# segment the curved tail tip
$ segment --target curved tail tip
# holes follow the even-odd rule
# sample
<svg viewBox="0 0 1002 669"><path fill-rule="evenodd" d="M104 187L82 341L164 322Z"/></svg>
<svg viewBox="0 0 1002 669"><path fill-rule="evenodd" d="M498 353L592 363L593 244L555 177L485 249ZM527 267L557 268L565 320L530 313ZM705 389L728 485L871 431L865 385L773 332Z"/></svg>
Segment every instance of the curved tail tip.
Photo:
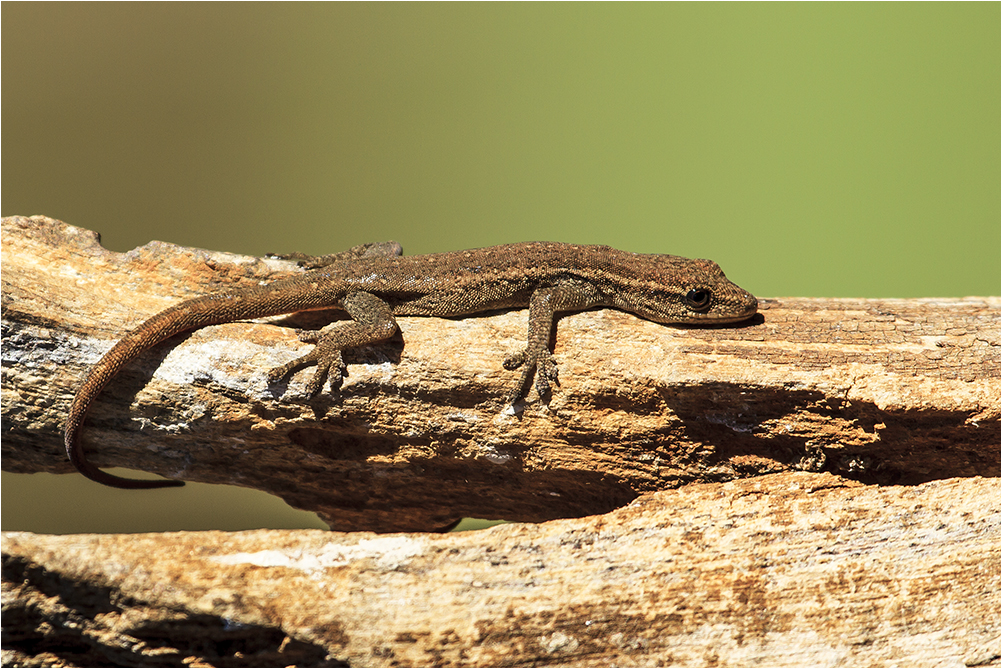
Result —
<svg viewBox="0 0 1002 669"><path fill-rule="evenodd" d="M78 471L88 479L106 486L122 489L148 489L182 487L186 482L176 480L164 479L133 479L116 476L90 466L83 468L78 467Z"/></svg>
<svg viewBox="0 0 1002 669"><path fill-rule="evenodd" d="M176 480L144 479L131 479L119 477L101 472L106 475L99 480L89 476L87 477L105 485L122 489L146 489L183 487L185 482Z"/></svg>

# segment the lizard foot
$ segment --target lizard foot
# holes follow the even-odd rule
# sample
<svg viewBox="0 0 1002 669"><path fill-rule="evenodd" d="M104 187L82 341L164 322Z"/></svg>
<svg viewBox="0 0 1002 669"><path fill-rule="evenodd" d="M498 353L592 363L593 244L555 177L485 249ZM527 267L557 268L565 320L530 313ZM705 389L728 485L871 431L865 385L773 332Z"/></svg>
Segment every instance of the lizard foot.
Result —
<svg viewBox="0 0 1002 669"><path fill-rule="evenodd" d="M353 349L388 339L399 330L390 305L375 295L361 291L347 294L339 304L354 320L346 322L334 322L319 330L301 330L296 333L302 342L315 344L314 349L307 354L269 372L269 378L273 381L280 379L296 368L310 364L316 364L317 369L305 388L307 396L312 397L319 392L328 378L331 392L338 390L348 372L342 356L342 350Z"/></svg>
<svg viewBox="0 0 1002 669"><path fill-rule="evenodd" d="M551 353L544 349L540 351L530 351L526 349L508 356L503 363L503 367L508 370L513 370L523 367L522 374L517 385L509 395L507 399L507 404L512 405L527 395L534 377L537 393L541 400L548 398L551 392L551 384L559 387L558 373L555 359Z"/></svg>
<svg viewBox="0 0 1002 669"><path fill-rule="evenodd" d="M320 390L329 378L329 386L332 393L338 390L347 374L347 369L340 349L326 344L323 340L324 334L322 330L297 331L298 338L303 342L317 344L316 348L306 354L268 372L269 383L274 383L284 378L291 372L301 367L313 364L317 367L313 375L306 385L305 392L308 398L313 398Z"/></svg>

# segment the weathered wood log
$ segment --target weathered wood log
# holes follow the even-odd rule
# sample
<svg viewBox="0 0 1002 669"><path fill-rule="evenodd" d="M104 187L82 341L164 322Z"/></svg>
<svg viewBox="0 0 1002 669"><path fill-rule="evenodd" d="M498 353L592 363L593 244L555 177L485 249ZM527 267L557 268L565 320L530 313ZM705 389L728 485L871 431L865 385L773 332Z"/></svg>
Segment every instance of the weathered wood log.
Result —
<svg viewBox="0 0 1002 669"><path fill-rule="evenodd" d="M306 350L288 326L322 323L332 312L208 327L157 346L125 370L94 405L83 437L90 459L102 467L125 466L181 479L246 486L274 493L295 507L315 511L334 529L387 531L435 528L464 516L532 521L608 512L649 491L784 471L830 472L865 483L910 484L950 477L1000 474L999 300L995 298L904 300L790 299L761 300L761 315L748 325L705 329L666 327L608 309L562 317L554 346L562 379L548 406L532 401L519 413L506 412L502 400L517 378L499 363L524 344L525 314L518 311L464 319L401 318L402 338L349 356L350 375L340 393L304 400L302 372L286 384L268 385L264 373ZM105 250L94 233L43 217L3 219L2 468L16 472L69 472L60 433L67 406L88 368L128 329L180 299L298 272L294 264L153 243L124 254Z"/></svg>
<svg viewBox="0 0 1002 669"><path fill-rule="evenodd" d="M529 525L504 525L480 532L448 535L277 531L55 536L3 534L4 666L21 666L669 666L999 666L1000 649L1000 479L967 478L937 481L917 486L868 486L826 474L792 472L716 484L698 484L651 494L607 515Z"/></svg>

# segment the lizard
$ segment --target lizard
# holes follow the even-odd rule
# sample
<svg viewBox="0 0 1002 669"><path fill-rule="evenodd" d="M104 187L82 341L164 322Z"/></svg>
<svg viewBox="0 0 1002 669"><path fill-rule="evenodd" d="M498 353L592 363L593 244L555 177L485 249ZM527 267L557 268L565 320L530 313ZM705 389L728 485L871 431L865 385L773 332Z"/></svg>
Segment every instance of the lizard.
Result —
<svg viewBox="0 0 1002 669"><path fill-rule="evenodd" d="M142 489L181 486L183 481L129 479L106 473L87 460L80 435L88 409L117 372L147 349L175 335L209 325L321 309L339 308L352 320L335 322L321 329L297 332L301 341L316 344L308 353L268 372L269 383L275 383L302 366L317 365L304 391L312 399L326 383L336 393L347 372L341 351L390 339L399 330L394 316L460 317L495 310L529 307L526 347L503 360L502 367L523 372L505 402L512 407L526 396L534 383L539 398L547 398L558 380L556 363L549 348L557 314L599 307L615 308L657 323L705 325L745 321L757 313L757 300L753 295L729 281L714 261L661 254L639 254L601 246L548 242L528 242L436 254L405 256L396 241L358 246L343 252L318 257L296 254L276 257L297 260L305 271L261 285L233 289L188 299L157 313L126 334L93 365L72 401L63 432L67 458L84 477L115 488Z"/></svg>

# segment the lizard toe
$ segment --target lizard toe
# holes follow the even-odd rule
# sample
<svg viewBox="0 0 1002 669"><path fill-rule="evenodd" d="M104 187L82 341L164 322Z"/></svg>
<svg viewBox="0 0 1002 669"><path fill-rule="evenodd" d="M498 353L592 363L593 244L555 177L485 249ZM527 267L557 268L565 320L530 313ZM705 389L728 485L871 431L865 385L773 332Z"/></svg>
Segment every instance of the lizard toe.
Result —
<svg viewBox="0 0 1002 669"><path fill-rule="evenodd" d="M503 368L511 371L520 368L525 362L527 358L526 350L522 350L506 357L502 364Z"/></svg>
<svg viewBox="0 0 1002 669"><path fill-rule="evenodd" d="M530 364L525 366L516 387L509 393L506 404L513 405L520 400L524 398L528 393L529 388L531 387L536 370L535 364Z"/></svg>
<svg viewBox="0 0 1002 669"><path fill-rule="evenodd" d="M540 357L537 363L536 386L537 392L541 398L547 397L551 391L551 384L554 386L559 386L558 372L555 360L548 352Z"/></svg>
<svg viewBox="0 0 1002 669"><path fill-rule="evenodd" d="M286 377L293 371L299 368L313 363L317 361L317 356L315 350L311 352L272 369L268 371L267 376L269 383L274 383L279 381Z"/></svg>
<svg viewBox="0 0 1002 669"><path fill-rule="evenodd" d="M347 375L347 369L340 350L326 351L318 355L317 368L313 376L306 386L306 394L312 398L322 389L324 382L329 380L329 388L332 393L337 392L342 385L344 379Z"/></svg>
<svg viewBox="0 0 1002 669"><path fill-rule="evenodd" d="M316 343L320 340L324 333L322 330L296 330L297 337L301 342L308 343Z"/></svg>

